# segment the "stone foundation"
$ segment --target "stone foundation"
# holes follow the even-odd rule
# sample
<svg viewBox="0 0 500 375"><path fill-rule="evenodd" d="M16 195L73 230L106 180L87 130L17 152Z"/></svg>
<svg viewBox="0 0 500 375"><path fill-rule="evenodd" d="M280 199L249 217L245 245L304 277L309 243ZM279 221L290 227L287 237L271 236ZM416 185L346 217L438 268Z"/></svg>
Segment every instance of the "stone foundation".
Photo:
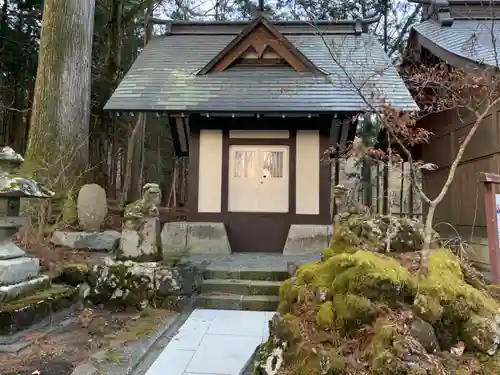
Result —
<svg viewBox="0 0 500 375"><path fill-rule="evenodd" d="M285 255L317 254L321 253L324 249L328 247L332 234L332 225L303 225L291 224L284 248L283 253Z"/></svg>
<svg viewBox="0 0 500 375"><path fill-rule="evenodd" d="M104 264L95 266L90 273L89 280L90 287L88 298L96 303L105 303L110 302L119 305L133 306L140 308L150 305L170 305L173 299L183 299L189 297L200 289L203 278L201 271L194 267L187 265L181 265L174 267L169 267L159 262L146 262L142 263L131 261L118 261L106 257Z"/></svg>
<svg viewBox="0 0 500 375"><path fill-rule="evenodd" d="M76 249L85 249L105 251L110 251L116 248L119 243L121 235L120 232L111 230L99 232L73 232L59 231L55 230L51 239L51 243L55 245L68 247Z"/></svg>
<svg viewBox="0 0 500 375"><path fill-rule="evenodd" d="M17 258L0 260L0 286L5 285L10 285L15 284L32 279L38 276L40 268L40 263L39 259L35 258L25 257L19 257Z"/></svg>
<svg viewBox="0 0 500 375"><path fill-rule="evenodd" d="M161 234L162 248L163 254L171 254L187 252L194 254L230 254L231 250L225 226L223 223L218 222L214 223L202 222L169 222L164 225Z"/></svg>

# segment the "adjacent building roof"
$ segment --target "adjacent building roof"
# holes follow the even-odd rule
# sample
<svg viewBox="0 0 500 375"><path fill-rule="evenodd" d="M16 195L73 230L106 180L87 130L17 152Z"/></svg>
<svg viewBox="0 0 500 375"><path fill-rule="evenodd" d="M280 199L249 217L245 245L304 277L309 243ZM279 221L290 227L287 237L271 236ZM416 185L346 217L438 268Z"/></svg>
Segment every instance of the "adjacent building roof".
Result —
<svg viewBox="0 0 500 375"><path fill-rule="evenodd" d="M445 53L472 62L496 67L500 66L500 25L496 24L500 21L500 1L491 0L483 2L475 0L462 1L456 0L434 0L429 3L427 19L413 27L413 32L417 34L422 45L439 57L452 63L450 55L445 58ZM429 43L440 49L432 48Z"/></svg>
<svg viewBox="0 0 500 375"><path fill-rule="evenodd" d="M416 105L397 72L390 62L376 38L363 32L363 21L341 21L312 25L305 22L269 22L262 18L250 22L169 22L167 35L154 37L143 50L106 105L105 110L126 111L165 111L173 113L209 113L220 112L231 113L304 112L309 113L362 111L370 109L363 97L373 106L388 102L400 109L417 109ZM279 43L292 53L287 57L280 46L270 43L256 47L261 55L268 44L289 64L278 66L248 66L223 63L224 71L218 71L213 67L243 38L240 34L252 32L258 24L266 28L263 32L276 33L280 38ZM238 56L234 53L231 61L236 61Z"/></svg>

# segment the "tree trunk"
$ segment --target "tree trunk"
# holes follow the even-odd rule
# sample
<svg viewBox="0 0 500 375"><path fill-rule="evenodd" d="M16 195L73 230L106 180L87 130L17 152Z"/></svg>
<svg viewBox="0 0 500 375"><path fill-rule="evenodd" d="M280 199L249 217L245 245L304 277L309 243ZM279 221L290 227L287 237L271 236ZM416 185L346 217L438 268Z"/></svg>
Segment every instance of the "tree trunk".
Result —
<svg viewBox="0 0 500 375"><path fill-rule="evenodd" d="M73 186L82 175L86 167L88 159L88 140L90 108L91 60L95 0L45 0L44 5L41 40L37 74L26 157L25 166L27 172L34 173L46 183L51 182L52 188Z"/></svg>
<svg viewBox="0 0 500 375"><path fill-rule="evenodd" d="M144 155L144 149L147 115L146 113L140 113L138 119L129 139L127 150L127 163L125 168L124 189L122 193L121 203L123 204L125 201L136 200L140 198L142 190ZM145 14L144 35L144 46L148 43L152 36L153 32L152 24L149 19L153 12L154 1L150 0L148 2Z"/></svg>
<svg viewBox="0 0 500 375"><path fill-rule="evenodd" d="M123 31L123 0L112 0L109 12L109 18L106 27L106 49L103 68L100 74L100 87L98 117L94 124L92 131L91 138L92 158L91 162L94 167L94 181L99 184L107 190L112 190L107 163L102 163L108 155L108 151L112 146L113 139L116 135L116 114L112 112L104 111L104 106L117 86L118 74L121 63Z"/></svg>
<svg viewBox="0 0 500 375"><path fill-rule="evenodd" d="M133 147L129 149L132 156L129 160L131 164L129 185L127 199L130 200L135 200L140 199L142 190L143 180L143 166L144 162L143 158L145 129L146 125L147 117L146 113L140 113L136 126L137 128L132 139Z"/></svg>
<svg viewBox="0 0 500 375"><path fill-rule="evenodd" d="M433 229L433 223L434 215L437 205L439 202L434 203L433 201L430 205L429 203L428 211L426 215L425 221L424 232L424 237L423 250L429 250L431 246Z"/></svg>

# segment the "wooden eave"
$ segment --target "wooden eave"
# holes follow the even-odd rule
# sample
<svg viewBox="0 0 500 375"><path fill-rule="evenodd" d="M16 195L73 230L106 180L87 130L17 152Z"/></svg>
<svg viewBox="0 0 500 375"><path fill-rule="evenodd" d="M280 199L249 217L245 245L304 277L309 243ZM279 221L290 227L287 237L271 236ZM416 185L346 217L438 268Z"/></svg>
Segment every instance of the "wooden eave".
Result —
<svg viewBox="0 0 500 375"><path fill-rule="evenodd" d="M408 46L413 49L423 47L435 56L441 60L446 62L452 66L456 68L464 70L485 69L486 65L480 63L472 59L468 59L464 57L455 54L437 45L419 33L417 31L413 30L410 36L410 42Z"/></svg>
<svg viewBox="0 0 500 375"><path fill-rule="evenodd" d="M283 60L295 70L299 72L319 72L319 69L268 21L264 17L260 16L251 23L205 66L196 74L201 75L213 72L223 72L228 68L249 49L253 47L259 56L269 47L273 49Z"/></svg>

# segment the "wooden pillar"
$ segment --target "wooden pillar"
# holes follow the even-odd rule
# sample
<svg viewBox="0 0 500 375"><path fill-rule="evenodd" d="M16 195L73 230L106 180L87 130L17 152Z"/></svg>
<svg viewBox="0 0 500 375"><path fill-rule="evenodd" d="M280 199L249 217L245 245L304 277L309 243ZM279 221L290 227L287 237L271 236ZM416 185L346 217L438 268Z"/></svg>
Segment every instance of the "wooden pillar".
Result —
<svg viewBox="0 0 500 375"><path fill-rule="evenodd" d="M492 283L497 285L500 284L500 256L498 227L496 202L493 184L500 184L500 175L482 172L480 175L480 182L482 182L484 186L484 191L485 211L487 231L488 241L488 245L489 261L491 269L492 279Z"/></svg>

